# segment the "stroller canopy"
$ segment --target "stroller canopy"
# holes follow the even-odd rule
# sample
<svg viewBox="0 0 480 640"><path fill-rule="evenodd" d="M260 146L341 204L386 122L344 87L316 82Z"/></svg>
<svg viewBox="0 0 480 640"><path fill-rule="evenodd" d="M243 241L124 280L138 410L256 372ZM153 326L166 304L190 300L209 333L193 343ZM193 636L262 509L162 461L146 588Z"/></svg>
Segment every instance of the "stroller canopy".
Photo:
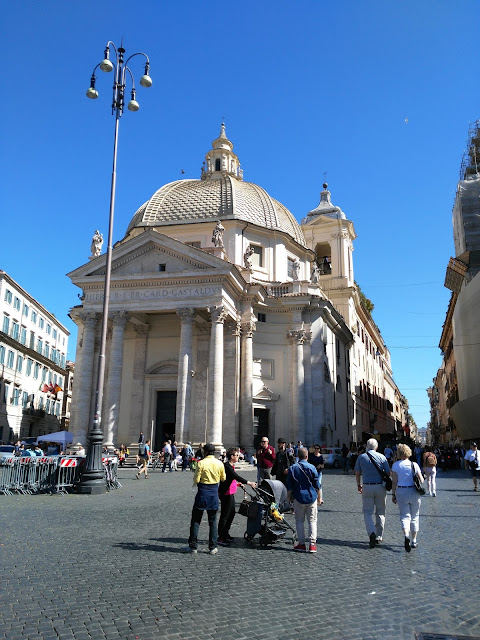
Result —
<svg viewBox="0 0 480 640"><path fill-rule="evenodd" d="M287 500L287 490L284 484L280 481L275 480L263 479L259 486L260 489L269 493L273 500L279 508L280 512L289 510L289 506Z"/></svg>

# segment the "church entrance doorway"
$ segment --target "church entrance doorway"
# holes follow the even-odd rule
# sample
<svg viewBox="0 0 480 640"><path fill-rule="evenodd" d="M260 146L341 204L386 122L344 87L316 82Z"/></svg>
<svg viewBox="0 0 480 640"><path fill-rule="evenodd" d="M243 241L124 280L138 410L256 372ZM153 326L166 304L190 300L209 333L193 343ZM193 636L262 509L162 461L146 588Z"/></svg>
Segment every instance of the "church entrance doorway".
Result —
<svg viewBox="0 0 480 640"><path fill-rule="evenodd" d="M177 395L177 391L157 391L157 400L156 417L154 439L152 446L155 451L161 450L165 441L169 439L173 442L175 438L176 404Z"/></svg>
<svg viewBox="0 0 480 640"><path fill-rule="evenodd" d="M269 438L269 409L254 408L253 426L254 442L255 451L259 448L262 437L266 437Z"/></svg>

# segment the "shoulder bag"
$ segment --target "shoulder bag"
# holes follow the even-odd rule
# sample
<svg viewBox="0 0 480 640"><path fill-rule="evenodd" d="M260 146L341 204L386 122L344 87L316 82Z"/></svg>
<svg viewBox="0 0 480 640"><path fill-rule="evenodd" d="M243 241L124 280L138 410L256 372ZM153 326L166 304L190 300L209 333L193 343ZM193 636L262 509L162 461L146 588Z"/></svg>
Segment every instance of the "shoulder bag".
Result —
<svg viewBox="0 0 480 640"><path fill-rule="evenodd" d="M413 462L411 462L412 474L415 488L417 492L421 495L425 495L426 491L425 490L422 486L420 482L420 480L416 472Z"/></svg>
<svg viewBox="0 0 480 640"><path fill-rule="evenodd" d="M389 491L392 489L392 480L390 476L382 469L379 466L373 457L369 452L365 452L381 476L382 480L385 485L386 490Z"/></svg>

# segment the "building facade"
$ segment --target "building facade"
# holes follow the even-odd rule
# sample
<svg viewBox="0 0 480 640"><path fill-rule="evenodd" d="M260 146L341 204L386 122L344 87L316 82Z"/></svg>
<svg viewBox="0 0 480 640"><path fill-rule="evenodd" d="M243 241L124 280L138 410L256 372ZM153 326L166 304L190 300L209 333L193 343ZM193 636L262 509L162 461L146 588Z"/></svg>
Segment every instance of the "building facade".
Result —
<svg viewBox="0 0 480 640"><path fill-rule="evenodd" d="M14 439L37 436L61 430L63 392L66 372L66 358L69 332L57 319L19 285L5 271L0 272L0 441L7 442Z"/></svg>
<svg viewBox="0 0 480 640"><path fill-rule="evenodd" d="M352 346L359 341L356 308L359 298L353 279L352 248L353 224L344 219L328 222L323 209L300 225L288 210L257 185L243 181L241 166L223 126L207 155L199 180L178 180L159 189L133 216L124 238L113 247L105 385L102 424L107 444L136 443L140 430L152 437L154 449L159 449L167 435L181 442L212 442L217 446L243 445L250 449L262 436L329 445L362 440L356 423L358 394L363 376L382 400L366 400L365 412L377 412L379 424L389 425L383 402L387 392L377 370L390 370L388 353L378 332L368 340L369 357L364 352L360 371L354 374L352 395ZM82 291L81 304L70 311L79 328L70 424L76 440L85 441L92 418L106 260L101 254L68 275ZM342 235L328 248L315 229L323 218Z"/></svg>
<svg viewBox="0 0 480 640"><path fill-rule="evenodd" d="M444 285L453 292L454 303L450 302L449 313L451 317L451 339L447 346L449 352L452 347L455 363L455 379L458 383L455 400L450 408L451 417L462 440L480 437L480 427L478 423L478 416L480 412L480 378L478 374L480 363L480 324L478 320L480 316L480 121L476 121L470 129L467 150L463 159L454 204L452 217L455 252L455 258L450 258Z"/></svg>

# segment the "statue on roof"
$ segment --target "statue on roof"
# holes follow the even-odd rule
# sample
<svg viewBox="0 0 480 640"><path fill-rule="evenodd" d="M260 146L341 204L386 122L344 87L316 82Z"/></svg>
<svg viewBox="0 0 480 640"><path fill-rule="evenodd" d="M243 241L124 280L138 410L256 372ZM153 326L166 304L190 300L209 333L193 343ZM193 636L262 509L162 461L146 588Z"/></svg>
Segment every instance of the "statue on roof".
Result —
<svg viewBox="0 0 480 640"><path fill-rule="evenodd" d="M253 271L253 265L251 259L252 254L253 255L254 251L252 246L248 245L244 254L244 260L245 268L250 269L248 270Z"/></svg>
<svg viewBox="0 0 480 640"><path fill-rule="evenodd" d="M296 258L292 266L292 278L294 281L298 281L299 279L301 266L300 261Z"/></svg>
<svg viewBox="0 0 480 640"><path fill-rule="evenodd" d="M103 235L98 231L100 230L96 230L94 235L92 239L91 248L91 258L93 258L98 257L101 253L101 251L103 243Z"/></svg>
<svg viewBox="0 0 480 640"><path fill-rule="evenodd" d="M213 243L215 247L224 248L223 237L223 233L225 229L221 223L220 221L217 221L216 227L214 228L212 236L212 243Z"/></svg>
<svg viewBox="0 0 480 640"><path fill-rule="evenodd" d="M319 275L320 277L321 270L316 260L315 259L312 263L311 280L311 284L318 285L319 281Z"/></svg>

